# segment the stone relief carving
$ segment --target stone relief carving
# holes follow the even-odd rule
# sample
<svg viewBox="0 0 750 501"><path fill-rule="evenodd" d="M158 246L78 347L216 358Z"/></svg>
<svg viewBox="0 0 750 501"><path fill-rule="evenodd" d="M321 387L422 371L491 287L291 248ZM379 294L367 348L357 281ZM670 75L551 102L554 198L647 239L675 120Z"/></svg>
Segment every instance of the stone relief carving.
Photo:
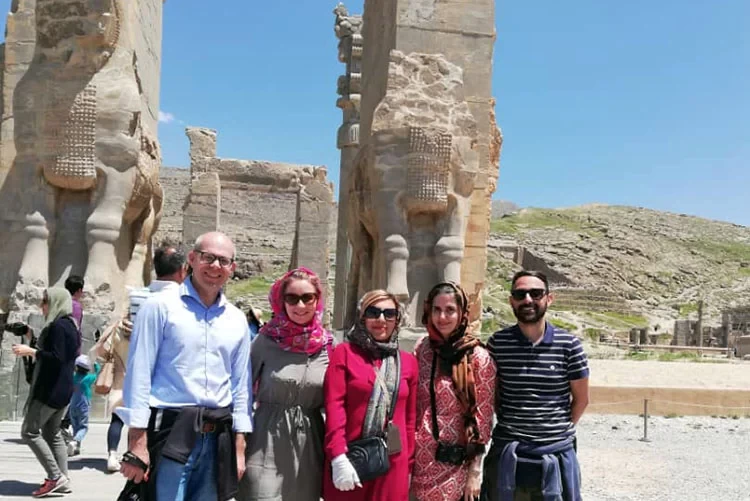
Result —
<svg viewBox="0 0 750 501"><path fill-rule="evenodd" d="M349 239L352 249L348 298L355 298L368 288L384 286L406 304L410 322L416 323L424 293L438 280L451 280L459 282L471 196L478 167L476 122L463 95L462 70L439 55L391 51L387 93L375 110L371 136L358 153L349 187ZM354 301L348 301L347 325L353 320Z"/></svg>
<svg viewBox="0 0 750 501"><path fill-rule="evenodd" d="M24 302L34 301L41 288L62 283L69 274L84 274L93 307L111 310L128 285L141 285L149 276L146 260L150 239L158 224L163 195L158 182L159 148L154 134L143 116L143 97L134 41L136 30L147 29L139 25L137 14L141 1L108 0L84 3L61 0L38 0L36 8L37 43L33 62L17 86L14 96L16 158L1 191L6 204L0 224L15 237L0 245L0 258L8 267L0 282L15 284L10 308L21 309ZM14 251L20 258L7 257Z"/></svg>

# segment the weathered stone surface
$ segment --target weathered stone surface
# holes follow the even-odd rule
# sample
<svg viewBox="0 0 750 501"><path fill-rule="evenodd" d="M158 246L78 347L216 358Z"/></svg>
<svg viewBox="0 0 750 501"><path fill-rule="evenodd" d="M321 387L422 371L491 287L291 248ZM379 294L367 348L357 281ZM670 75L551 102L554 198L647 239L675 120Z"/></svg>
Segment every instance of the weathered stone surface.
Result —
<svg viewBox="0 0 750 501"><path fill-rule="evenodd" d="M189 196L185 203L183 221L183 242L193 243L203 233L219 230L219 224L221 208L221 187L218 175L215 171L196 175L192 179Z"/></svg>
<svg viewBox="0 0 750 501"><path fill-rule="evenodd" d="M8 298L6 307L22 317L43 287L62 283L69 274L84 274L91 309L107 312L125 300L125 285L137 286L148 280L151 237L158 223L163 198L157 176L161 157L155 135L157 126L162 0L80 2L76 0L39 0L14 3L12 39L8 40L3 88L3 117L7 116L11 102L13 124L3 123L0 172L8 172L0 178L0 233L11 236L0 241L0 298ZM27 62L26 40L35 40L33 58ZM43 179L37 175L42 166ZM8 139L12 128L13 142Z"/></svg>
<svg viewBox="0 0 750 501"><path fill-rule="evenodd" d="M434 54L404 54L392 50L387 92L373 114L370 138L360 149L350 185L349 230L352 252L349 286L347 324L352 321L357 297L369 289L383 287L396 294L407 306L408 325L418 325L423 297L432 285L442 280L461 281L461 262L464 256L464 241L474 183L478 168L477 143L477 125L464 97L461 68Z"/></svg>
<svg viewBox="0 0 750 501"><path fill-rule="evenodd" d="M347 212L349 208L349 185L354 162L359 146L362 67L361 59L363 51L362 17L350 15L344 5L340 3L333 11L336 17L334 31L339 40L338 51L339 61L345 64L345 74L339 77L337 84L337 91L340 96L336 104L342 111L343 122L337 133L337 146L341 151L341 157L339 175L339 200L336 233L336 257L337 261L335 281L335 297L339 298L334 304L333 327L339 329L343 327L347 301L347 285L349 268L347 264L350 260L350 247L347 226Z"/></svg>
<svg viewBox="0 0 750 501"><path fill-rule="evenodd" d="M398 178L388 198L395 196L398 183L408 188L400 200L407 222L403 240L391 234L383 238L380 218L396 220L404 214L377 215L385 204L379 199L375 216L350 217L348 237L354 249L373 249L382 241L399 269L388 269L387 258L367 250L351 257L353 263L372 261L372 270L363 270L356 285L349 276L346 296L337 295L337 303L344 300L351 315L354 297L370 286L380 284L408 299L413 321L425 288L448 276L461 283L470 295L472 320L478 320L481 309L481 294L487 262L486 243L488 237L491 199L497 180L502 139L494 118L494 101L491 96L492 55L494 40L494 0L366 0L361 33L365 42L362 55L360 159L378 149L387 160L373 162L395 165L394 159L402 155L402 164L411 166L413 176L402 178L389 174L389 179ZM448 139L439 135L455 129L464 130L457 137L470 137L472 159L464 159L465 164L476 163L467 176L446 175L445 152ZM412 82L407 71L394 73L394 61L405 54L433 57L430 70L413 69L421 75ZM429 131L426 138L412 136L412 148L404 147L408 142L402 133L383 133L383 116L391 121L390 128L426 127ZM358 194L383 190L374 180L347 183ZM459 68L460 96L453 95L452 72L453 67ZM400 87L404 89L400 110L389 102ZM459 119L447 111L459 101L464 103ZM450 148L454 151L466 151L466 145L456 144L456 135L453 131ZM367 200L362 200L363 208L350 204L350 210L368 213ZM391 276L401 276L411 285L386 280ZM444 214L454 214L445 221L436 215L442 207ZM451 203L452 192L459 193L455 207ZM412 288L411 281L429 284Z"/></svg>
<svg viewBox="0 0 750 501"><path fill-rule="evenodd" d="M329 262L329 250L328 241L333 209L333 186L327 181L325 169L318 169L314 180L300 188L297 198L297 207L296 226L292 254L289 267L294 268L304 266L315 272L321 279L324 289L327 283Z"/></svg>
<svg viewBox="0 0 750 501"><path fill-rule="evenodd" d="M307 199L321 201L325 198L316 187L320 182L327 186L325 167L286 164L275 162L215 158L217 132L211 129L191 127L186 130L191 143L191 172L193 177L208 173L218 176L221 202L219 215L218 228L233 238L237 251L237 277L244 278L275 269L279 270L287 268L291 260L298 220L298 198L301 189L309 189L309 196L303 196L303 208L321 216L322 207L307 206ZM189 245L201 231L190 227L187 218L181 229L183 241ZM328 223L320 219L321 242L327 243L331 207L327 212ZM175 229L179 223L174 218L169 218L168 225ZM301 265L309 266L306 255L299 260ZM318 256L311 267L318 267Z"/></svg>

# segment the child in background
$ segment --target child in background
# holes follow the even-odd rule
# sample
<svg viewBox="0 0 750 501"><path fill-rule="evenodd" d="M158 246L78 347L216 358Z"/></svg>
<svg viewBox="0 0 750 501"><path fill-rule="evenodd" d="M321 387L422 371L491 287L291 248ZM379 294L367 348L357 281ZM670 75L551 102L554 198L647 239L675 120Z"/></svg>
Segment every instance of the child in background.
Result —
<svg viewBox="0 0 750 501"><path fill-rule="evenodd" d="M75 364L74 383L74 392L70 403L69 414L73 431L73 440L68 443L68 456L74 456L80 454L80 445L88 430L89 409L91 404L92 394L92 388L95 382L100 369L99 363L95 363L93 373L89 357L85 355L81 355L76 358Z"/></svg>

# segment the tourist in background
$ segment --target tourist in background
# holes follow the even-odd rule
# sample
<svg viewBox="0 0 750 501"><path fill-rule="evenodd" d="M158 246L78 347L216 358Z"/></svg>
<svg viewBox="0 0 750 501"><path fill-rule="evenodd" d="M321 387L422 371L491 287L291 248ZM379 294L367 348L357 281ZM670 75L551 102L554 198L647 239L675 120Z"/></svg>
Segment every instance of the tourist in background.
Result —
<svg viewBox="0 0 750 501"><path fill-rule="evenodd" d="M479 340L470 333L468 299L461 286L446 281L433 287L425 299L422 320L428 331L428 337L420 339L415 350L419 371L419 382L417 392L417 422L415 464L411 487L413 496L420 501L470 501L479 497L481 484L481 467L486 445L489 441L492 429L496 375L495 364Z"/></svg>
<svg viewBox="0 0 750 501"><path fill-rule="evenodd" d="M117 452L124 424L121 418L115 413L115 409L122 405L122 394L128 357L132 325L130 314L126 316L106 329L94 348L95 356L102 360L113 357L114 365L112 386L107 396L108 408L111 413L111 419L107 434L107 447L108 453L107 470L113 473L120 470L120 464ZM178 245L164 242L154 252L153 263L157 279L151 282L145 291L139 291L136 295L139 301L145 296L152 295L173 288L177 288L186 278L185 253Z"/></svg>
<svg viewBox="0 0 750 501"><path fill-rule="evenodd" d="M546 310L553 300L546 275L535 271L520 271L512 278L509 302L518 321L516 325L494 333L488 341L489 351L496 363L498 375L496 409L497 423L493 432L492 445L485 460L482 493L482 501L541 501L545 499L580 500L580 471L575 449L576 426L589 402L588 363L580 340L566 331L556 328L546 320Z"/></svg>
<svg viewBox="0 0 750 501"><path fill-rule="evenodd" d="M73 377L74 389L68 412L70 418L72 429L72 439L67 445L67 452L69 457L80 454L80 447L88 431L89 413L92 396L92 388L99 372L100 367L98 363L91 364L89 357L86 355L79 355L75 361L75 372Z"/></svg>
<svg viewBox="0 0 750 501"><path fill-rule="evenodd" d="M247 446L247 472L241 483L238 501L269 500L280 501L288 499L318 501L322 494L324 421L323 416L323 383L332 344L332 336L323 326L324 299L320 278L313 272L305 268L298 268L287 273L273 284L269 294L269 302L274 315L260 330L252 345L251 360L255 403L254 428Z"/></svg>
<svg viewBox="0 0 750 501"><path fill-rule="evenodd" d="M21 430L22 439L27 443L45 470L47 476L41 487L31 494L35 497L41 497L53 492L70 492L68 474L67 453L60 426L73 394L73 376L76 354L81 348L76 324L72 317L72 300L68 291L62 288L49 288L44 293L41 305L46 324L40 334L36 348L21 344L13 345L14 355L34 357L35 365L29 395L25 408L25 415Z"/></svg>
<svg viewBox="0 0 750 501"><path fill-rule="evenodd" d="M72 298L72 314L71 316L76 323L79 330L82 328L82 323L83 309L80 301L83 295L84 280L81 276L75 275L70 275L65 281L64 285L65 289L69 292Z"/></svg>
<svg viewBox="0 0 750 501"><path fill-rule="evenodd" d="M261 311L251 306L249 306L246 315L251 336L251 340L255 338L264 324L261 318Z"/></svg>
<svg viewBox="0 0 750 501"><path fill-rule="evenodd" d="M374 290L365 294L359 303L357 321L348 334L348 343L341 344L334 349L324 383L326 417L324 499L328 501L344 500L385 501L408 499L409 482L414 456L414 440L416 417L416 390L418 374L416 360L413 355L399 350L398 329L402 314L400 306L394 295L382 290ZM347 454L351 441L384 435L387 440L390 467L386 473L368 481L362 481ZM391 411L391 404L395 395L396 400Z"/></svg>

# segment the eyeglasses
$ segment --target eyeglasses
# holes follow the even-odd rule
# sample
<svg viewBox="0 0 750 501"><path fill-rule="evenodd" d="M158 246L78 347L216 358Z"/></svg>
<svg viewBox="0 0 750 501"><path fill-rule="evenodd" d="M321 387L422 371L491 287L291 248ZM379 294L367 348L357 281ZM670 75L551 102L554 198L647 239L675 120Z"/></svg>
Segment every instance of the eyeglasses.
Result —
<svg viewBox="0 0 750 501"><path fill-rule="evenodd" d="M528 294L532 300L540 300L549 292L544 289L535 288L533 289L515 289L511 290L511 294L512 298L518 301L524 300Z"/></svg>
<svg viewBox="0 0 750 501"><path fill-rule="evenodd" d="M396 318L398 314L398 310L395 308L388 308L384 309L378 308L374 306L368 306L365 310L363 316L368 319L375 319L379 318L382 314L386 320L391 320Z"/></svg>
<svg viewBox="0 0 750 501"><path fill-rule="evenodd" d="M301 300L303 304L308 305L312 303L319 298L316 293L307 293L300 295L290 293L286 293L283 298L285 303L291 306L297 305Z"/></svg>
<svg viewBox="0 0 750 501"><path fill-rule="evenodd" d="M209 253L198 250L196 251L199 255L199 261L204 264L210 265L217 261L218 261L221 267L228 268L232 264L234 260L230 258Z"/></svg>

